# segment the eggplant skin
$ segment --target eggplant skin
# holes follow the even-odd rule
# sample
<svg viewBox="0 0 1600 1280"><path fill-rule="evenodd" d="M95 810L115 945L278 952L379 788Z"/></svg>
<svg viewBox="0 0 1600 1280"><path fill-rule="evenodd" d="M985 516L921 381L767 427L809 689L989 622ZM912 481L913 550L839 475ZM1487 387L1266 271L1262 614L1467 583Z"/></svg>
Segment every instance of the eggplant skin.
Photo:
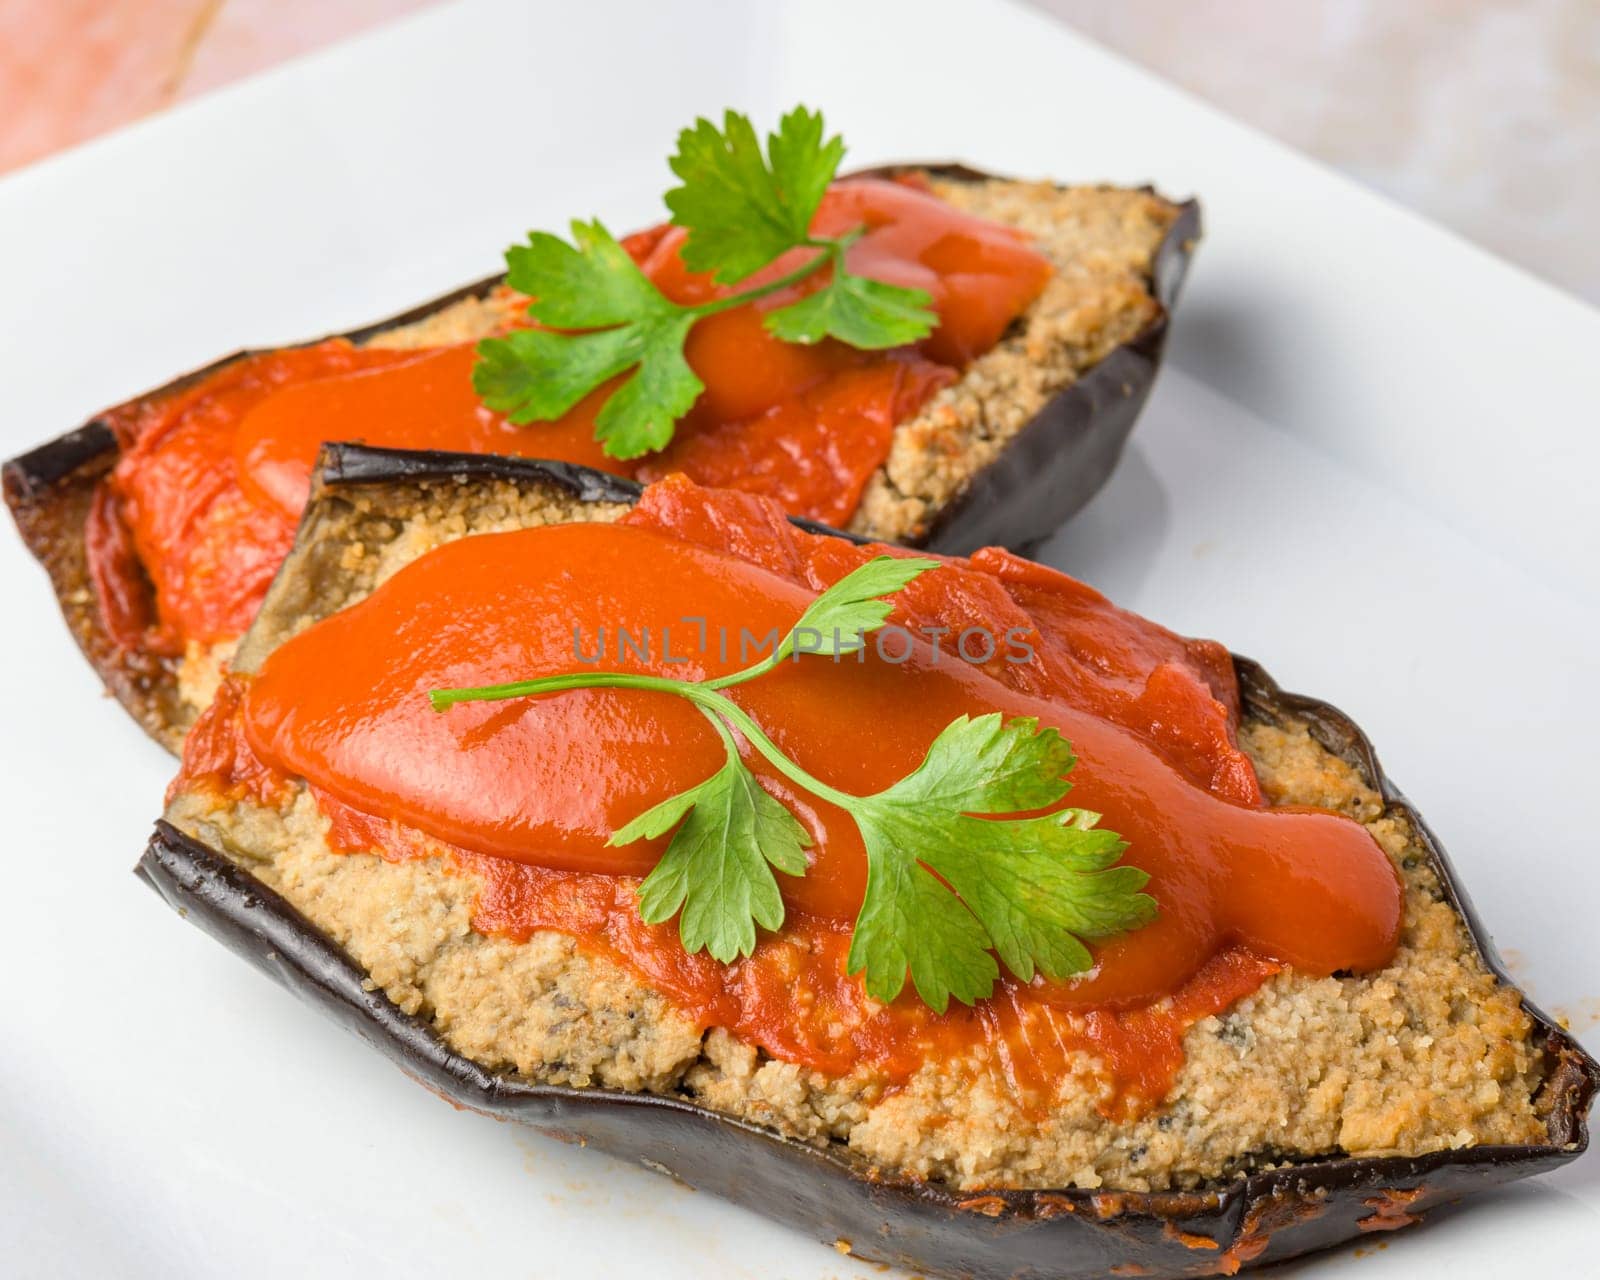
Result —
<svg viewBox="0 0 1600 1280"><path fill-rule="evenodd" d="M46 570L66 624L77 644L108 690L150 736L175 753L191 718L178 694L176 663L160 655L123 649L113 641L104 624L88 569L85 526L97 486L117 461L117 444L108 426L93 422L6 463L0 477L6 501L25 544Z"/></svg>
<svg viewBox="0 0 1600 1280"><path fill-rule="evenodd" d="M1199 204L1183 202L1151 265L1152 290L1159 306L1156 318L1130 341L1116 348L1046 404L930 523L912 544L943 554L962 555L988 544L1026 551L1078 512L1109 479L1154 382L1162 358L1169 321L1201 230ZM149 735L176 754L195 711L178 696L176 660L119 648L107 633L88 574L82 533L95 486L117 461L118 445L102 419L94 420L3 464L4 496L26 545L45 568L73 637L108 689ZM427 318L456 303L488 296L504 277L496 274L377 323L338 335L358 343ZM906 163L867 169L849 176L889 176L915 170L964 182L1000 177L956 162ZM245 351L221 359L137 398L147 399L170 394L253 352Z"/></svg>
<svg viewBox="0 0 1600 1280"><path fill-rule="evenodd" d="M928 1273L996 1279L1021 1275L1068 1278L1228 1274L1411 1224L1438 1203L1558 1167L1587 1149L1586 1116L1600 1083L1600 1066L1568 1033L1523 998L1545 1066L1538 1102L1547 1118L1546 1143L1472 1147L1412 1157L1350 1158L1335 1153L1192 1192L1132 1193L1082 1190L965 1192L883 1175L838 1144L822 1150L680 1099L646 1094L535 1085L491 1072L448 1047L428 1026L364 985L367 974L283 898L220 854L164 822L158 824L136 872L180 913L375 1046L408 1074L456 1105L522 1123L562 1139L596 1146L773 1217L858 1256ZM1246 715L1263 721L1302 720L1322 747L1352 763L1409 823L1480 957L1502 984L1514 988L1432 832L1383 772L1370 741L1348 717L1322 701L1283 692L1257 664L1235 657ZM627 502L634 485L563 464L472 455L405 453L333 445L325 451L320 484L325 491L448 479L554 483L585 502Z"/></svg>
<svg viewBox="0 0 1600 1280"><path fill-rule="evenodd" d="M179 696L177 659L120 647L109 634L89 572L85 535L88 516L96 489L121 456L118 441L105 420L98 418L5 462L0 469L0 487L25 545L47 572L64 619L79 648L108 690L149 736L176 755L195 712ZM486 297L501 280L498 275L466 286L390 319L339 335L357 343L415 322L466 299ZM247 350L219 359L138 397L147 400L175 394L231 363L255 353Z"/></svg>

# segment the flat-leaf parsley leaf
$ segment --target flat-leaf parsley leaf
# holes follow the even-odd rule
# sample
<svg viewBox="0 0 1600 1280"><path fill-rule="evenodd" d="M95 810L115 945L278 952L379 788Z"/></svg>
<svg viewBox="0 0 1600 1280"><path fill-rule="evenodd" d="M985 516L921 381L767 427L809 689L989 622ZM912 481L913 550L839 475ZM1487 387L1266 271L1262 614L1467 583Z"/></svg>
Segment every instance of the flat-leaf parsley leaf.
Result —
<svg viewBox="0 0 1600 1280"><path fill-rule="evenodd" d="M612 834L609 843L618 846L661 835L677 827L665 853L639 887L640 911L645 923L662 923L680 913L680 936L687 951L705 950L723 964L754 951L757 925L775 931L785 918L780 892L771 867L796 877L804 874L810 836L789 809L767 793L741 759L736 744L720 720L711 717L727 748L727 761L715 775L657 805Z"/></svg>
<svg viewBox="0 0 1600 1280"><path fill-rule="evenodd" d="M876 1000L894 1000L909 979L926 1004L942 1014L951 999L970 1004L991 994L1002 964L1025 982L1039 973L1055 980L1085 971L1093 964L1085 942L1145 925L1157 914L1144 871L1117 863L1126 847L1120 836L1098 828L1099 814L1057 807L1071 788L1065 776L1076 763L1070 743L1029 717L961 716L942 729L915 770L879 793L854 796L822 782L785 755L747 711L723 691L807 653L850 654L889 619L892 595L940 563L927 557L879 556L858 567L816 598L770 656L738 672L702 682L619 672L579 673L429 694L437 711L461 702L547 694L578 688L632 688L676 695L695 703L715 726L727 750L726 762L713 776L662 801L610 836L615 846L674 832L665 854L639 887L642 918L656 924L677 915L683 944L725 962L754 950L758 927L775 931L785 918L774 870L802 876L810 837L793 813L764 789L740 755L737 734L789 781L850 813L862 835L868 858L867 884L846 964Z"/></svg>
<svg viewBox="0 0 1600 1280"><path fill-rule="evenodd" d="M728 110L721 129L704 118L681 133L670 166L681 182L665 196L675 224L687 230L682 252L684 264L726 286L739 284L792 250L812 250L800 266L739 292L694 305L675 304L661 292L599 221L571 223L571 244L547 232L531 232L527 243L507 250L507 284L532 299L527 312L539 327L480 341L473 385L485 404L521 424L559 419L586 396L618 378L596 417L595 436L608 456L628 460L665 447L705 386L683 356L689 331L703 317L756 301L828 268L828 277L808 296L769 312L762 323L781 340L812 344L828 336L864 350L909 345L930 333L939 320L926 293L850 273L845 254L862 229L834 237L812 236L810 225L845 152L841 137L826 138L822 115L797 106L768 138L766 154L748 117Z"/></svg>

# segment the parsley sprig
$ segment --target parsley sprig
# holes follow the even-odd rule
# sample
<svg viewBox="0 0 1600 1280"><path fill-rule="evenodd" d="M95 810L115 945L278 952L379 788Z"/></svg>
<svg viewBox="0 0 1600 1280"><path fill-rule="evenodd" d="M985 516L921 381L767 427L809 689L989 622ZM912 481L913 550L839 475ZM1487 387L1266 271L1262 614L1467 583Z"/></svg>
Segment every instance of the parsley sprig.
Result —
<svg viewBox="0 0 1600 1280"><path fill-rule="evenodd" d="M709 315L757 301L829 267L828 281L799 301L769 311L762 323L784 341L809 344L831 337L865 350L902 346L926 336L938 321L927 294L851 273L845 255L863 228L834 238L811 235L811 222L845 152L841 137L825 138L822 115L797 106L768 138L766 153L748 117L729 110L721 129L704 118L681 133L670 166L682 183L664 197L674 224L687 230L682 255L685 265L727 287L745 281L793 249L815 250L804 263L775 279L700 304L680 305L663 296L600 221L571 223L571 244L545 231L506 252L508 285L533 299L527 314L542 326L480 341L473 381L483 402L520 424L558 419L608 380L633 371L606 399L596 418L595 435L609 456L627 460L663 448L705 387L683 355L692 326Z"/></svg>
<svg viewBox="0 0 1600 1280"><path fill-rule="evenodd" d="M438 712L462 702L545 695L581 688L623 688L671 694L692 701L714 725L727 751L724 765L713 776L661 802L610 835L617 847L675 831L665 853L638 889L642 918L653 924L678 916L683 945L726 963L755 949L758 928L778 930L785 912L774 871L803 876L810 837L793 813L761 787L741 756L736 734L794 784L850 813L862 835L868 859L867 883L846 963L876 1000L893 1001L909 977L922 1000L942 1014L952 997L968 1005L991 994L1002 963L1020 979L1069 977L1093 965L1083 939L1100 938L1147 924L1157 913L1143 870L1116 863L1127 846L1117 834L1098 828L1099 815L1082 809L1054 809L1071 787L1064 777L1076 761L1069 743L1031 717L959 716L935 738L921 764L905 778L870 796L846 793L818 779L784 754L749 713L724 692L803 654L844 655L857 651L893 610L887 598L939 562L924 558L880 556L863 564L816 598L769 656L739 671L699 682L620 672L583 672L473 688L434 690L428 696Z"/></svg>

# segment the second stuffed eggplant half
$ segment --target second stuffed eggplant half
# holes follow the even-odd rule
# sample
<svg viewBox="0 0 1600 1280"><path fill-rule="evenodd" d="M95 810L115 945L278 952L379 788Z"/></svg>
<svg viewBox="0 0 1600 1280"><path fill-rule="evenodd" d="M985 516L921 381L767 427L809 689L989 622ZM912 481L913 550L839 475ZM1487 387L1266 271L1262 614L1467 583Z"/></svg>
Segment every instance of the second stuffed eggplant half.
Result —
<svg viewBox="0 0 1600 1280"><path fill-rule="evenodd" d="M1020 548L1047 535L1085 504L1109 476L1155 376L1171 307L1198 231L1198 210L1147 190L1006 180L954 165L896 165L833 178L844 147L801 109L784 118L764 155L744 117L685 130L671 164L682 183L666 195L672 220L616 241L600 222L574 222L566 238L540 231L507 252L507 272L378 325L311 344L240 354L106 411L84 427L7 464L6 499L29 546L49 571L75 637L110 689L152 734L173 750L208 697L292 540L319 444L331 441L562 459L645 481L672 473L769 496L787 511L878 539L961 553L991 542Z"/></svg>
<svg viewBox="0 0 1600 1280"><path fill-rule="evenodd" d="M772 498L669 477L647 487L569 465L337 448L326 455L295 543L213 699L196 724L141 871L176 907L359 1031L427 1084L462 1104L609 1147L783 1218L860 1255L945 1274L1080 1276L1221 1274L1410 1222L1437 1200L1552 1166L1582 1151L1597 1067L1497 971L1427 830L1382 776L1360 732L1327 706L1288 696L1217 643L1186 639L1118 608L1086 585L997 548L943 558L796 525Z"/></svg>

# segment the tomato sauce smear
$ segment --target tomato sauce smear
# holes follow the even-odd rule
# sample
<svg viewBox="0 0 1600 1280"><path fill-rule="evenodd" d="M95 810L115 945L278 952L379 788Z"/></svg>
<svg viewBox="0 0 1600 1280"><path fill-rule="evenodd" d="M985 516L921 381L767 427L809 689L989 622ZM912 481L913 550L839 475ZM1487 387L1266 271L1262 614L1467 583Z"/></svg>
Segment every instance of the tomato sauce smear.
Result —
<svg viewBox="0 0 1600 1280"><path fill-rule="evenodd" d="M1013 230L968 216L909 182L857 178L835 183L822 201L812 229L825 237L866 228L846 254L851 271L928 292L940 322L926 340L890 351L860 351L830 339L810 346L781 342L763 328L765 315L824 286L827 269L758 301L704 318L689 334L685 356L707 387L664 451L634 460L611 459L594 439L595 418L612 385L594 391L557 422L517 426L482 404L473 389L474 343L407 351L356 347L341 339L248 355L172 394L132 403L106 415L124 453L93 506L87 539L91 571L109 633L123 647L170 655L235 639L247 627L291 541L319 447L327 441L558 459L647 480L681 472L702 483L765 494L791 513L841 525L855 512L867 482L888 457L894 429L996 342L1045 287L1052 267ZM794 250L738 286L724 287L683 267L683 230L665 225L627 238L623 245L648 277L672 300L689 305L741 291L793 271L816 251Z"/></svg>
<svg viewBox="0 0 1600 1280"><path fill-rule="evenodd" d="M601 668L702 679L744 667L753 656L718 638L782 632L819 592L882 549L799 531L768 499L673 478L654 485L618 524L572 524L461 539L418 558L365 599L284 642L252 676L233 676L191 736L176 789L217 788L275 801L293 778L307 780L340 850L403 858L438 855L478 880L474 927L513 939L554 928L624 965L705 1026L725 1026L777 1058L840 1075L861 1068L894 1085L929 1061L968 1056L1017 1097L1046 1106L1064 1078L1088 1072L1106 1115L1129 1114L1161 1100L1182 1063L1183 1033L1289 966L1313 975L1381 968L1393 955L1400 922L1400 882L1388 858L1359 823L1325 810L1268 807L1235 738L1239 702L1230 660L1217 644L1184 639L1120 609L1078 581L997 550L945 561L898 594L891 624L904 629L909 657L805 658L728 691L800 766L847 793L875 792L913 770L938 732L958 715L1034 716L1072 742L1071 804L1093 810L1129 843L1125 860L1147 871L1160 916L1142 929L1093 943L1094 969L1064 981L1002 977L992 998L935 1015L910 991L882 1006L845 969L851 927L865 888L866 853L849 814L802 792L746 749L759 783L793 809L813 840L804 877L778 876L788 912L784 926L731 966L683 951L674 923L648 927L639 918L635 888L665 850L667 837L613 849L608 833L721 765L721 742L694 707L662 693L614 688L431 710L427 689ZM1010 640L987 661L968 661L933 640L978 627ZM648 655L613 648L622 627L655 640Z"/></svg>

